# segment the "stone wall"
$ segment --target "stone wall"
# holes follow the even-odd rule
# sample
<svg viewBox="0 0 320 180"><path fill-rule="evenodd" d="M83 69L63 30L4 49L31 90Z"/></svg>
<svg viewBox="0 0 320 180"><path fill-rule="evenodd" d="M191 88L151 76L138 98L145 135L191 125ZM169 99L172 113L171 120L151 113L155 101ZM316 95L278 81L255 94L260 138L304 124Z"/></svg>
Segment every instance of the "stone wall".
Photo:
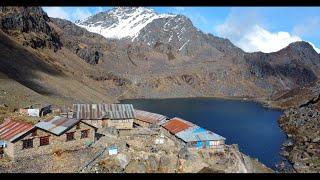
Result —
<svg viewBox="0 0 320 180"><path fill-rule="evenodd" d="M132 129L133 127L133 121L135 120L131 119L117 120L112 120L108 119L107 122L107 127L115 127L117 129Z"/></svg>
<svg viewBox="0 0 320 180"><path fill-rule="evenodd" d="M59 136L54 135L48 132L44 131L40 129L36 129L36 134L34 137L31 131L27 136L14 143L8 143L8 147L5 151L8 156L15 160L19 158L26 157L30 157L38 155L49 154L62 150L74 150L79 149L85 147L92 142L94 142L94 136L95 132L93 127L79 121L80 125L80 129L76 129L76 125L72 128L63 134ZM23 149L23 141L28 139L33 139L33 148ZM49 136L49 145L40 146L40 137L44 136ZM69 132L75 132L74 134L75 140L70 141L66 141L66 133ZM89 130L88 138L81 139L81 130Z"/></svg>
<svg viewBox="0 0 320 180"><path fill-rule="evenodd" d="M100 120L81 120L99 129L105 127L115 127L117 129L132 129L133 127L133 121L135 120L131 119L113 120L107 119L104 119Z"/></svg>
<svg viewBox="0 0 320 180"><path fill-rule="evenodd" d="M81 120L84 122L93 126L97 128L102 128L104 123L107 121L104 119L101 120L101 119L97 120Z"/></svg>
<svg viewBox="0 0 320 180"><path fill-rule="evenodd" d="M143 121L137 120L139 119L134 119L134 123L139 125L140 126L145 127L149 127L150 125L151 124Z"/></svg>

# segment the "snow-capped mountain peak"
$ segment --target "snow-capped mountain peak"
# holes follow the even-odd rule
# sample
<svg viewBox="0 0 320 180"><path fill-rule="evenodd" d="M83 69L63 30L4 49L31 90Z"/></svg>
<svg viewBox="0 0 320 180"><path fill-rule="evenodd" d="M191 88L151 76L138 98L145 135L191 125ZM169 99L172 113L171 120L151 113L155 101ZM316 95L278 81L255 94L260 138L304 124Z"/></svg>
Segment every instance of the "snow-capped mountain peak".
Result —
<svg viewBox="0 0 320 180"><path fill-rule="evenodd" d="M133 40L139 34L140 30L153 21L153 20L161 18L173 17L176 15L164 14L158 14L151 9L140 7L118 7L110 10L106 12L101 12L86 19L81 21L81 20L76 22L77 25L86 29L91 32L97 33L102 35L107 38L114 38L118 39L125 38L130 38Z"/></svg>

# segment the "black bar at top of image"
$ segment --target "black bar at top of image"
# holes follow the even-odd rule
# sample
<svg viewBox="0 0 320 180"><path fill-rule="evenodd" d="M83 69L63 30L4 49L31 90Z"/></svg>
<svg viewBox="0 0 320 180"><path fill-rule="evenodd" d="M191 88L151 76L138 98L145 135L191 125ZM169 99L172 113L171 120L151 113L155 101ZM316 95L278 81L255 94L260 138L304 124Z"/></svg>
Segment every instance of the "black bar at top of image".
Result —
<svg viewBox="0 0 320 180"><path fill-rule="evenodd" d="M320 6L320 0L1 0L0 3L1 6L313 6L315 5Z"/></svg>

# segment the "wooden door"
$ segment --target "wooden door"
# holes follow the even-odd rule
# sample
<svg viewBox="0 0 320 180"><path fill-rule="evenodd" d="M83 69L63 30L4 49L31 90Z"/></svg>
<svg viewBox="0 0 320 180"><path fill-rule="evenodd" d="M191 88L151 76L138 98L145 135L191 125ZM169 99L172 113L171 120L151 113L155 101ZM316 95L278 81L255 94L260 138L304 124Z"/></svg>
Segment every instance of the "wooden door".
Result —
<svg viewBox="0 0 320 180"><path fill-rule="evenodd" d="M100 120L102 121L102 127L107 127L107 120L105 119Z"/></svg>
<svg viewBox="0 0 320 180"><path fill-rule="evenodd" d="M4 153L3 147L0 147L0 156L1 158Z"/></svg>

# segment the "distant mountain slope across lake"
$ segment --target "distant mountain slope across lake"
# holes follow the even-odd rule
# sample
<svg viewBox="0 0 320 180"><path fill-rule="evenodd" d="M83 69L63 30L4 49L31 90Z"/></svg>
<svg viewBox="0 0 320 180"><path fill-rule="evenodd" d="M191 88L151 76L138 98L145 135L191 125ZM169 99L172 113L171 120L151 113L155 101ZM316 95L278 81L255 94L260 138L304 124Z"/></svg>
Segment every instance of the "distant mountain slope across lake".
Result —
<svg viewBox="0 0 320 180"><path fill-rule="evenodd" d="M272 97L285 93L293 89L302 87L317 80L319 76L320 57L311 45L305 42L296 42L277 52L271 53L247 53L234 45L227 39L204 33L195 27L187 16L176 14L159 14L150 9L129 7L121 8L114 8L105 12L101 12L86 19L73 23L64 19L51 18L39 7L0 7L1 37L9 39L1 42L3 47L9 47L11 42L19 46L19 51L37 56L37 61L26 60L15 63L18 52L1 51L1 72L22 85L44 96L52 96L71 102L76 100L87 101L103 99L107 101L115 101L126 98L153 98L214 96L219 97L243 97L267 100ZM41 71L49 67L64 76L57 76L47 71L42 72L42 75L28 76L24 79L13 76L13 72L30 74L32 70L33 64L43 64ZM94 98L85 98L94 91ZM25 66L22 72L21 63L30 64ZM56 84L65 84L70 81L67 86L60 86ZM16 71L8 71L8 67Z"/></svg>

